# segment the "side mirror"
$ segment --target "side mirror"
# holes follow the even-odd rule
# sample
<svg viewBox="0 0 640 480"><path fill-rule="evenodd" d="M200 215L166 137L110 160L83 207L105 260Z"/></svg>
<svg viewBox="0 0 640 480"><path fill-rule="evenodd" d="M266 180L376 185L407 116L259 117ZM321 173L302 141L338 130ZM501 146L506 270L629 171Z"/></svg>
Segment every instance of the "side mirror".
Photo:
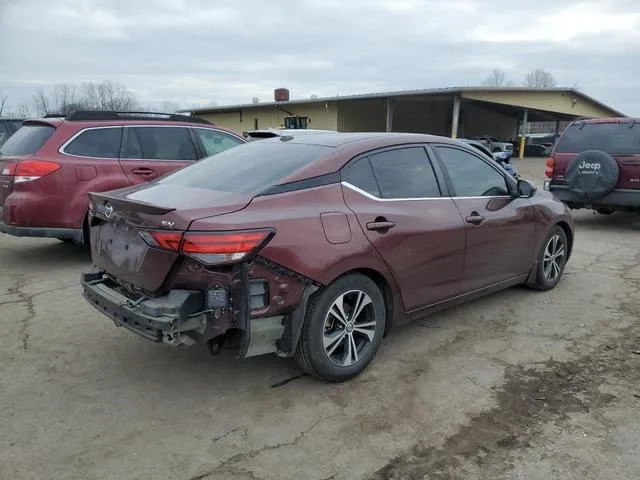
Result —
<svg viewBox="0 0 640 480"><path fill-rule="evenodd" d="M520 179L517 183L518 194L520 198L531 198L535 193L537 189L535 185L531 182L527 180Z"/></svg>

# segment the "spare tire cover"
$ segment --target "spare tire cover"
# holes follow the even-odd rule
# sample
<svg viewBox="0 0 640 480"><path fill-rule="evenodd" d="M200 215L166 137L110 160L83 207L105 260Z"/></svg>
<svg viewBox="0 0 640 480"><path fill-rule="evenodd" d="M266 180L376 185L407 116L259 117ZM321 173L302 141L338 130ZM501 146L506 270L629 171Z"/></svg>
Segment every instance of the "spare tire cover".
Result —
<svg viewBox="0 0 640 480"><path fill-rule="evenodd" d="M596 150L591 150L580 153L568 165L565 175L565 181L576 200L589 201L598 199L606 195L616 186L619 176L619 167L617 161L612 156L605 152Z"/></svg>

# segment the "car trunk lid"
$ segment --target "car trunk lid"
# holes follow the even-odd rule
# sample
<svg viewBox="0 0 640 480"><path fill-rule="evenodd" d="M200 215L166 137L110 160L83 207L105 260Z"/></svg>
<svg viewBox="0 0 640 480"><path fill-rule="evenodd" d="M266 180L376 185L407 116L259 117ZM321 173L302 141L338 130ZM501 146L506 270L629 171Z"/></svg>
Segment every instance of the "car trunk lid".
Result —
<svg viewBox="0 0 640 480"><path fill-rule="evenodd" d="M150 293L160 290L167 277L180 257L178 252L153 247L143 238L144 232L161 231L182 233L188 229L190 224L196 219L226 214L241 210L250 203L252 196L181 186L162 184L139 186L108 193L90 193L92 218L91 226L91 246L93 262L108 273L133 289L141 289Z"/></svg>

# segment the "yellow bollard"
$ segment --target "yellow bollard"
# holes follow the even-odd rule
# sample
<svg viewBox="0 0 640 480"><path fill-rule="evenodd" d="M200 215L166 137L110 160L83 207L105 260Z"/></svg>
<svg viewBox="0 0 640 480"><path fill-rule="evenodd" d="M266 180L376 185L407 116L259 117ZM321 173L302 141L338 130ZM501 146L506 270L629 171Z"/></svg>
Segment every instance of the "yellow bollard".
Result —
<svg viewBox="0 0 640 480"><path fill-rule="evenodd" d="M520 137L519 155L519 159L522 160L524 157L524 155L525 139L524 135Z"/></svg>

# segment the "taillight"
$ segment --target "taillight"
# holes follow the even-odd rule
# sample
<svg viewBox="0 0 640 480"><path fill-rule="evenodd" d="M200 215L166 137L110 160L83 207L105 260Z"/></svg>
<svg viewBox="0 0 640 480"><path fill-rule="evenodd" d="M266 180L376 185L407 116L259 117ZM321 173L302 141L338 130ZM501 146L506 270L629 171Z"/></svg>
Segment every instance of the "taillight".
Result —
<svg viewBox="0 0 640 480"><path fill-rule="evenodd" d="M156 246L163 249L178 252L182 238L182 232L141 232L142 237L152 246Z"/></svg>
<svg viewBox="0 0 640 480"><path fill-rule="evenodd" d="M55 172L60 168L60 164L54 162L35 160L23 160L23 161L12 163L8 163L2 170L2 175L14 177L14 184L32 181Z"/></svg>
<svg viewBox="0 0 640 480"><path fill-rule="evenodd" d="M260 231L234 232L202 233L185 233L183 243L181 249L182 252L195 258L206 264L215 264L233 262L242 260L254 253L266 243L273 236L273 231L269 230L261 230Z"/></svg>
<svg viewBox="0 0 640 480"><path fill-rule="evenodd" d="M183 234L179 232L149 231L141 231L140 234L149 245L171 251L181 252L209 265L234 262L240 261L254 254L268 242L274 234L274 230L263 230L222 232L187 232Z"/></svg>
<svg viewBox="0 0 640 480"><path fill-rule="evenodd" d="M553 157L552 157L546 160L546 166L545 173L546 177L551 178L553 178L554 175L555 161Z"/></svg>

